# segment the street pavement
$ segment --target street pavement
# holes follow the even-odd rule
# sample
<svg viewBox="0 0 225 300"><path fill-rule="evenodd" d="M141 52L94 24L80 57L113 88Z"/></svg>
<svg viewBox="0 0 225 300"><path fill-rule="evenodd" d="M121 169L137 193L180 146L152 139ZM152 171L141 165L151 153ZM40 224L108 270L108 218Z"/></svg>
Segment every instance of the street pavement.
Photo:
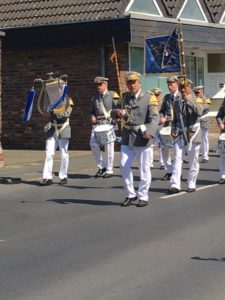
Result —
<svg viewBox="0 0 225 300"><path fill-rule="evenodd" d="M186 193L187 164L183 165L182 194L167 195L168 182L161 181L165 171L159 169L156 150L151 188L149 192L150 205L144 208L137 208L135 204L125 208L119 206L125 197L122 185L119 167L119 153L116 153L114 177L108 179L94 179L96 168L90 151L71 151L71 156L68 185L60 186L57 174L59 163L58 155L54 167L54 185L45 187L39 186L43 166L44 152L38 151L19 152L15 150L4 150L5 168L0 170L2 179L0 186L0 300L112 300L116 299L127 300L225 300L224 276L225 272L224 224L225 216L225 185L217 185L219 160L215 152L210 152L210 161L206 164L202 164L197 186L197 193ZM135 186L138 187L138 170L135 162L133 166Z"/></svg>

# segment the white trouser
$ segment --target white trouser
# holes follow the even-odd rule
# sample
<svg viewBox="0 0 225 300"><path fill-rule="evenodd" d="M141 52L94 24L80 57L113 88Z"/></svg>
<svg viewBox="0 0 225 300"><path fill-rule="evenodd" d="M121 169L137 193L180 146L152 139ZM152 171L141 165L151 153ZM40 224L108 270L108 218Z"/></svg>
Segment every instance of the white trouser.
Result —
<svg viewBox="0 0 225 300"><path fill-rule="evenodd" d="M180 190L181 188L181 182L182 164L183 160L182 158L183 146L180 138L175 144L174 153L174 157L173 170L172 175L170 181L170 185L171 189L172 187L176 188ZM188 151L188 161L189 165L188 178L188 188L195 188L196 186L197 177L199 172L199 164L198 159L200 147L200 144L193 143L190 151Z"/></svg>
<svg viewBox="0 0 225 300"><path fill-rule="evenodd" d="M164 165L163 159L162 156L161 146L160 142L158 138L158 137L157 135L154 139L153 143L150 146L150 150L149 148L150 154L150 167L153 167L154 165L154 146L157 146L159 153L159 161L160 165Z"/></svg>
<svg viewBox="0 0 225 300"><path fill-rule="evenodd" d="M159 154L159 162L161 166L165 164L164 163L162 155L162 148L159 135L158 133L155 138L155 144L158 148Z"/></svg>
<svg viewBox="0 0 225 300"><path fill-rule="evenodd" d="M159 162L161 166L164 166L165 165L164 162L163 158L161 145L159 143L158 147L159 155Z"/></svg>
<svg viewBox="0 0 225 300"><path fill-rule="evenodd" d="M92 129L90 141L90 146L94 157L96 161L97 166L101 169L106 168L106 172L109 174L113 174L114 153L114 142L109 143L104 146L105 148L104 156L103 153L100 149L100 145L97 143L94 135L94 131Z"/></svg>
<svg viewBox="0 0 225 300"><path fill-rule="evenodd" d="M60 166L59 177L60 179L67 178L67 175L69 163L69 155L68 150L69 140L68 138L58 139L57 139L55 135L52 137L47 139L46 142L46 155L43 172L43 179L52 179L53 162L56 149L57 149L58 146L61 152L61 162Z"/></svg>
<svg viewBox="0 0 225 300"><path fill-rule="evenodd" d="M152 144L149 148L149 153L150 163L150 167L154 167L154 144Z"/></svg>
<svg viewBox="0 0 225 300"><path fill-rule="evenodd" d="M220 163L219 167L220 173L221 178L225 179L225 153L224 153L220 155Z"/></svg>
<svg viewBox="0 0 225 300"><path fill-rule="evenodd" d="M201 147L202 155L202 159L204 159L208 160L209 158L208 154L209 150L208 132L209 131L208 128L202 128L201 131Z"/></svg>
<svg viewBox="0 0 225 300"><path fill-rule="evenodd" d="M136 197L136 193L134 189L133 180L133 174L131 169L132 163L135 157L137 159L140 175L140 181L138 191L138 196L139 200L148 201L148 192L151 182L150 159L150 154L149 147L131 147L123 145L121 147L121 152L120 167L122 175L123 182L126 193L126 197L131 198Z"/></svg>
<svg viewBox="0 0 225 300"><path fill-rule="evenodd" d="M173 168L171 160L170 149L166 148L163 147L161 150L163 163L165 168L166 173L171 174L172 174L172 168Z"/></svg>

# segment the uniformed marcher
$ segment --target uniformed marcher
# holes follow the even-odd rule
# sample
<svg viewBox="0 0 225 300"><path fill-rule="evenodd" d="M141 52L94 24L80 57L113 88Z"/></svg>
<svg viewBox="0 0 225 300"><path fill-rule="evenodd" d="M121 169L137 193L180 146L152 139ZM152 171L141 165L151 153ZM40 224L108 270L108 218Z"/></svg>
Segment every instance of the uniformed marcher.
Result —
<svg viewBox="0 0 225 300"><path fill-rule="evenodd" d="M124 187L126 194L126 200L120 205L123 207L129 206L134 201L138 199L139 201L136 207L143 207L148 205L148 193L151 181L150 156L149 146L153 143L158 127L159 119L158 102L155 96L141 90L141 85L140 74L136 72L128 72L125 77L126 84L129 92L126 92L123 97L120 110L117 110L117 116L122 118L123 123L122 132L122 140L120 165ZM133 183L133 174L131 169L132 163L135 158L137 158L140 175L140 181L137 194L136 194Z"/></svg>
<svg viewBox="0 0 225 300"><path fill-rule="evenodd" d="M209 159L209 154L208 156L209 150L209 142L208 135L210 122L209 111L209 107L211 103L211 102L210 98L206 97L204 94L204 86L197 86L194 88L194 92L196 96L196 98L200 97L203 101L203 114L200 118L201 134L201 143L202 159L201 163L207 163Z"/></svg>
<svg viewBox="0 0 225 300"><path fill-rule="evenodd" d="M224 140L225 132L225 97L224 100L217 114L216 119L221 133L222 139L220 140L219 138L220 148L219 150L220 158L219 168L220 172L220 180L217 182L220 184L225 184L225 138Z"/></svg>
<svg viewBox="0 0 225 300"><path fill-rule="evenodd" d="M119 95L114 91L108 91L108 78L102 77L97 77L93 80L97 87L97 94L92 98L91 103L91 116L92 130L91 134L90 143L91 149L97 165L98 169L97 173L95 175L96 178L101 177L106 178L110 178L113 174L114 152L114 142L116 138L114 130L115 121L112 118L111 111L118 105ZM100 141L96 138L96 134L99 134ZM103 144L101 144L101 137L103 141ZM101 150L104 150L104 154Z"/></svg>
<svg viewBox="0 0 225 300"><path fill-rule="evenodd" d="M174 151L174 162L172 175L170 181L170 187L168 190L169 194L179 193L181 190L182 157L183 147L187 144L188 159L189 157L188 185L187 192L192 192L196 191L196 184L197 178L199 171L199 164L198 159L201 139L200 124L200 118L203 113L203 108L202 99L196 99L192 91L193 84L191 80L182 78L179 84L179 89L181 93L181 99L174 102L174 118L172 122L172 128L171 132L172 136L176 139Z"/></svg>
<svg viewBox="0 0 225 300"><path fill-rule="evenodd" d="M53 183L52 179L53 175L52 174L54 159L55 152L58 146L61 153L61 161L59 173L60 183L62 185L67 184L69 160L68 145L69 147L69 140L71 137L71 128L69 122L69 118L71 114L74 105L73 101L70 97L67 101L67 105L63 111L59 108L60 109L55 109L49 113L49 121L44 129L44 135L46 139L46 156L43 171L43 181L39 184L43 186L50 185Z"/></svg>
<svg viewBox="0 0 225 300"><path fill-rule="evenodd" d="M168 88L170 93L166 94L163 99L162 105L160 111L160 124L164 126L161 130L161 136L160 134L161 142L162 156L165 168L166 173L162 179L163 180L170 180L170 179L172 175L172 170L173 166L171 160L171 149L173 148L172 139L173 138L168 137L165 133L171 134L171 126L174 114L173 109L174 102L179 100L181 96L181 95L178 89L178 84L179 80L177 76L171 76L167 78L167 82Z"/></svg>

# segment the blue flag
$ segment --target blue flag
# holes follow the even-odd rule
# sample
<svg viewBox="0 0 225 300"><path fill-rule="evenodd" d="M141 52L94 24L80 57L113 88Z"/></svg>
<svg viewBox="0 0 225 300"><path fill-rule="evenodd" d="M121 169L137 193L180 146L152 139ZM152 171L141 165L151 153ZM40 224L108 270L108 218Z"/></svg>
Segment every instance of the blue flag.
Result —
<svg viewBox="0 0 225 300"><path fill-rule="evenodd" d="M145 73L161 73L176 72L180 72L180 60L179 51L178 36L176 32L176 27L171 35L162 36L151 38L145 40L145 50L146 55L145 60Z"/></svg>

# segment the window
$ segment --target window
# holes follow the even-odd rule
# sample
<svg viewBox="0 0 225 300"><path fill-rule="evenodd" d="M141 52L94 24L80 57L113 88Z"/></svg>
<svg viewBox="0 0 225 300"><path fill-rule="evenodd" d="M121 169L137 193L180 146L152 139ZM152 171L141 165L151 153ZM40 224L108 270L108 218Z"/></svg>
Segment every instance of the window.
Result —
<svg viewBox="0 0 225 300"><path fill-rule="evenodd" d="M133 71L136 71L142 74L142 79L141 77L142 83L142 89L146 91L148 91L155 87L159 87L164 93L168 93L168 90L166 80L167 76L160 76L152 74L148 75L144 75L144 49L143 47L139 47L131 46L130 49L130 65L129 69Z"/></svg>
<svg viewBox="0 0 225 300"><path fill-rule="evenodd" d="M162 16L162 14L156 1L157 0L132 0L129 4L126 10L127 12L131 12L148 14L158 16Z"/></svg>
<svg viewBox="0 0 225 300"><path fill-rule="evenodd" d="M136 71L142 74L144 73L144 49L141 47L130 47L130 68L132 71Z"/></svg>
<svg viewBox="0 0 225 300"><path fill-rule="evenodd" d="M185 1L177 17L178 18L180 18L188 20L195 20L203 22L207 22L207 19L198 0L185 0Z"/></svg>
<svg viewBox="0 0 225 300"><path fill-rule="evenodd" d="M225 73L225 53L216 53L212 54L208 54L208 72L211 73Z"/></svg>
<svg viewBox="0 0 225 300"><path fill-rule="evenodd" d="M204 58L200 57L188 56L185 57L186 61L186 72L187 77L191 79L193 81L194 85L204 85Z"/></svg>

